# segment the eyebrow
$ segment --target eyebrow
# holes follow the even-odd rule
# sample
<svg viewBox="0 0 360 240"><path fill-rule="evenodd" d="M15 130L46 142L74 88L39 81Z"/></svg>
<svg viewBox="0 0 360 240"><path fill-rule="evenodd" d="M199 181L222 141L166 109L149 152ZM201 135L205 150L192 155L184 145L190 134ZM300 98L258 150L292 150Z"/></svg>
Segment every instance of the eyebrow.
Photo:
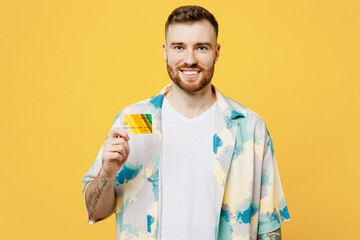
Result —
<svg viewBox="0 0 360 240"><path fill-rule="evenodd" d="M198 46L203 45L207 46L212 47L212 44L208 42L199 42L194 45ZM171 46L178 45L186 45L185 43L181 42L173 42L169 45Z"/></svg>

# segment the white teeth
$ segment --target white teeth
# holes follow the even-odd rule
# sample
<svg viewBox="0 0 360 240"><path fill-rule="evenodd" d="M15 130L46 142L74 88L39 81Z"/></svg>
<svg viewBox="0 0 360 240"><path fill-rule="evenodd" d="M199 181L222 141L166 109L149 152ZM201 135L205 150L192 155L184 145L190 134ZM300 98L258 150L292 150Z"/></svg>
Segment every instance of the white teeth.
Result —
<svg viewBox="0 0 360 240"><path fill-rule="evenodd" d="M198 73L198 71L182 71L186 74L189 74L190 75Z"/></svg>

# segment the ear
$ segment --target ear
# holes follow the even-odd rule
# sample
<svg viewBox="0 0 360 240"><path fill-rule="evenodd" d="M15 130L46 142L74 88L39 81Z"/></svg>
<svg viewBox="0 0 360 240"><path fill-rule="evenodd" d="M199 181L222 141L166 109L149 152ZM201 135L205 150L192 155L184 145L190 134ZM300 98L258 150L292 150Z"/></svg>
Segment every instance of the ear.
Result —
<svg viewBox="0 0 360 240"><path fill-rule="evenodd" d="M215 61L217 61L219 57L220 51L220 46L221 48L220 44L217 44L215 52Z"/></svg>
<svg viewBox="0 0 360 240"><path fill-rule="evenodd" d="M165 43L163 43L162 47L163 45L163 55L166 62L167 59L167 47Z"/></svg>

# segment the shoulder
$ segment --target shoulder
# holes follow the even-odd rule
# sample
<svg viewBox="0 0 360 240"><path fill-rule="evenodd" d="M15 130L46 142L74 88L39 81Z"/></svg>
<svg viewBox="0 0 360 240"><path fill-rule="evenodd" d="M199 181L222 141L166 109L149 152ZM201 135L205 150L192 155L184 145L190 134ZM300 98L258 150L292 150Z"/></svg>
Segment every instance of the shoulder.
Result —
<svg viewBox="0 0 360 240"><path fill-rule="evenodd" d="M262 117L258 113L233 100L229 98L224 96L226 100L233 110L240 113L244 116L237 118L239 125L239 131L241 131L241 136L246 139L247 138L253 138L256 144L261 144L259 143L268 144L272 144L269 132L266 124Z"/></svg>
<svg viewBox="0 0 360 240"><path fill-rule="evenodd" d="M242 114L244 116L238 119L243 123L245 123L248 125L261 127L265 127L265 123L263 119L258 113L251 109L243 105L236 101L225 96L223 96L225 100L226 100L233 110Z"/></svg>

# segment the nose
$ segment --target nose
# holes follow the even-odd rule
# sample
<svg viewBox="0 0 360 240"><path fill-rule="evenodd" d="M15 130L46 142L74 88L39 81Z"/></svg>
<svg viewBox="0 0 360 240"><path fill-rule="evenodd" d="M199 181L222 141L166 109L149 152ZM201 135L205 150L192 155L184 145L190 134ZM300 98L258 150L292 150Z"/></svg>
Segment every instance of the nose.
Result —
<svg viewBox="0 0 360 240"><path fill-rule="evenodd" d="M198 62L195 54L194 51L193 51L189 49L186 54L186 55L184 59L184 63L188 66L190 67L191 66L197 64L197 62Z"/></svg>

